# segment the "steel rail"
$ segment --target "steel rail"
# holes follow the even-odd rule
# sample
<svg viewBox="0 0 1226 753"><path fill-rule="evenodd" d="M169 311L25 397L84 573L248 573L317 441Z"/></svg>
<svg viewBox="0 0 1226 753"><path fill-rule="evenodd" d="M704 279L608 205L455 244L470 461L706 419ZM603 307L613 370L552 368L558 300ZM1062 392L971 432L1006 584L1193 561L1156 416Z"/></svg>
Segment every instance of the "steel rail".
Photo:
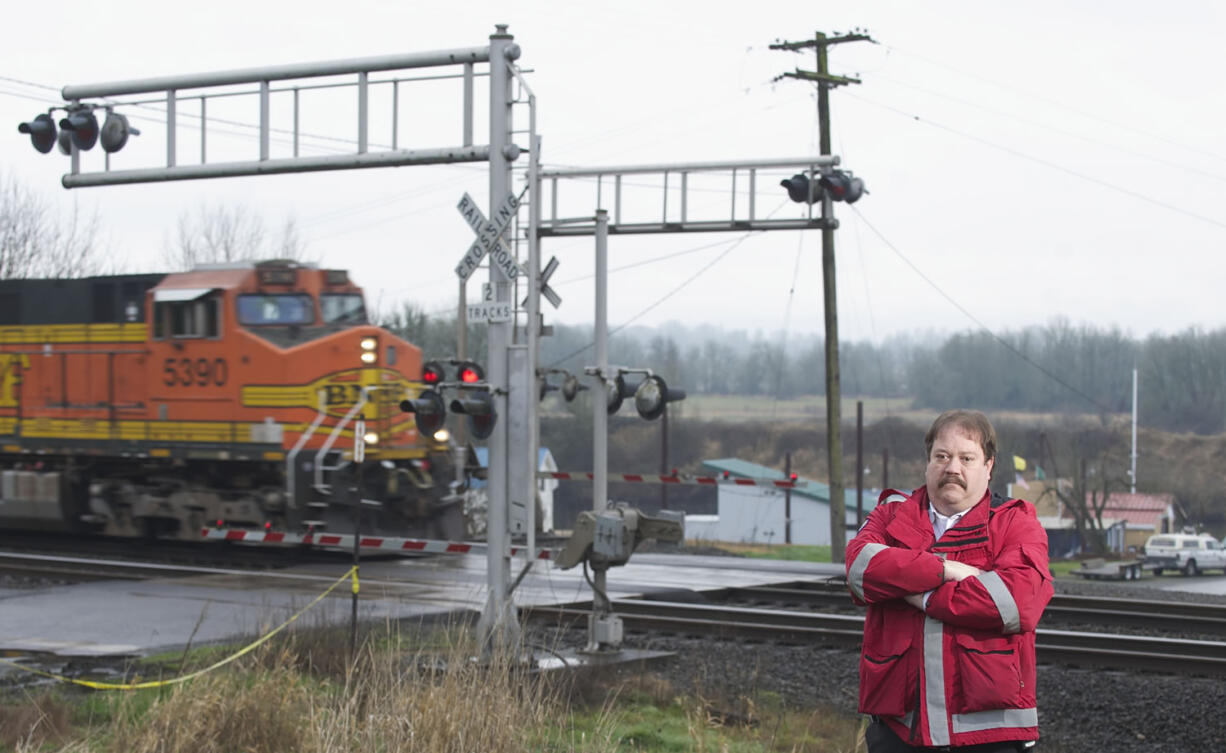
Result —
<svg viewBox="0 0 1226 753"><path fill-rule="evenodd" d="M1056 594L1045 611L1045 620L1066 623L1087 623L1111 626L1147 628L1186 633L1190 632L1226 636L1226 605L1197 602L1179 602L1068 594ZM844 585L802 581L769 586L732 587L705 593L710 597L748 600L762 603L791 604L827 608L853 607Z"/></svg>
<svg viewBox="0 0 1226 753"><path fill-rule="evenodd" d="M816 614L782 610L628 600L615 600L611 607L628 628L654 631L669 631L716 638L733 638L790 643L820 642L850 647L860 645L864 618L858 615ZM1038 661L1045 663L1218 676L1226 675L1226 642L1207 641L1045 629L1037 630ZM562 606L534 606L525 610L530 619L563 624L587 619L591 603L580 602Z"/></svg>

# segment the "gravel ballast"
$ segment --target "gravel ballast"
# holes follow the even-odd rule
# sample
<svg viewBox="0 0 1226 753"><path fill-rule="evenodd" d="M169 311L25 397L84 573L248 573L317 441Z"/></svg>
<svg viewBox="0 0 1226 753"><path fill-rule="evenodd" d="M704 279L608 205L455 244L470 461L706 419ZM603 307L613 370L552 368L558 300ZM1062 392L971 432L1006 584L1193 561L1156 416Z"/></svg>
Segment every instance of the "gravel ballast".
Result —
<svg viewBox="0 0 1226 753"><path fill-rule="evenodd" d="M1038 695L1041 739L1040 750L1067 753L1110 751L1117 753L1184 753L1223 750L1226 745L1226 684L1221 679L1040 665ZM691 692L735 706L737 700L772 692L798 708L827 708L846 715L856 715L858 652L818 646L788 646L765 643L747 644L687 637L633 633L627 636L627 647L676 652L677 656L646 670L662 676L680 692ZM1143 599L1226 603L1224 597L1113 584L1057 581L1057 592L1135 597ZM585 638L581 631L570 630L554 645L579 646Z"/></svg>

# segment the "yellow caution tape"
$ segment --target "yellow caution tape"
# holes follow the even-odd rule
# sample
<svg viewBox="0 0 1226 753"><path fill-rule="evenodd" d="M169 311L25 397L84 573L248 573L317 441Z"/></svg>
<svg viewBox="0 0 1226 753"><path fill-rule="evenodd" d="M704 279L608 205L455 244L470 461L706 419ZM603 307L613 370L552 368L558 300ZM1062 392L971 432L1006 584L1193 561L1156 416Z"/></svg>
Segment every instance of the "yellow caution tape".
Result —
<svg viewBox="0 0 1226 753"><path fill-rule="evenodd" d="M352 576L354 593L357 593L357 566L354 566L340 577L309 604L262 637L234 654L198 671L167 680L150 681L126 684L105 683L71 678L28 667L6 659L0 659L0 663L12 666L23 671L45 677L75 684L98 690L138 690L178 684L198 677L232 662L258 647L295 621L302 615L321 601L347 578Z"/></svg>

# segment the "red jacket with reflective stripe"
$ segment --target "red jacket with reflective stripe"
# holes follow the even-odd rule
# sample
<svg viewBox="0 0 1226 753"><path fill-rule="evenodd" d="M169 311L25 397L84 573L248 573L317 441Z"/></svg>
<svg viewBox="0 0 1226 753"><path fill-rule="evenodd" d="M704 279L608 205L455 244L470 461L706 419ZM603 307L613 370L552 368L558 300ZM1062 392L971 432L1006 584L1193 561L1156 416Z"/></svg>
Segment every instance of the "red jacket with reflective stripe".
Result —
<svg viewBox="0 0 1226 753"><path fill-rule="evenodd" d="M860 712L880 716L904 740L914 745L953 746L1039 738L1035 688L1035 627L1053 593L1046 536L1030 503L986 495L937 541L930 521L926 488L922 487L908 494L888 489L846 551L847 580L855 602L867 605L860 669ZM984 571L961 581L943 581L942 557L963 562ZM905 595L932 591L924 613L902 600Z"/></svg>

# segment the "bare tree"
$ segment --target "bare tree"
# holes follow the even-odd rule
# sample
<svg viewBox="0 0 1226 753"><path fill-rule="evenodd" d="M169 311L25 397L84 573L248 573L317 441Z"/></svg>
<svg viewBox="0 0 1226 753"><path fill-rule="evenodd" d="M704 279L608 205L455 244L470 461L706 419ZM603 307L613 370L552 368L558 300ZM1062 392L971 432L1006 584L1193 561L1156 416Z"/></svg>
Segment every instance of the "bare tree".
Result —
<svg viewBox="0 0 1226 753"><path fill-rule="evenodd" d="M64 217L45 199L27 188L11 176L0 176L0 279L27 278L65 278L89 276L113 271L114 263L106 258L100 237L100 221L96 212L84 217L74 199L70 215Z"/></svg>
<svg viewBox="0 0 1226 753"><path fill-rule="evenodd" d="M306 262L305 246L298 233L296 221L292 216L287 217L279 235L269 235L262 217L243 205L221 206L201 205L194 214L186 211L179 215L177 229L177 243L172 247L168 246L165 258L172 268L186 270L200 264L258 260L275 258Z"/></svg>
<svg viewBox="0 0 1226 753"><path fill-rule="evenodd" d="M1120 437L1112 432L1080 432L1078 436L1069 438L1071 445L1064 456L1071 459L1076 473L1066 482L1060 478L1055 453L1048 448L1056 481L1045 490L1043 494L1054 494L1073 518L1079 535L1087 548L1094 554L1104 554L1107 548L1106 529L1103 518L1108 500L1112 493L1124 491L1129 487L1125 475L1120 469L1125 468L1125 458L1121 457L1122 447ZM1097 457L1092 465L1088 460L1089 456Z"/></svg>

